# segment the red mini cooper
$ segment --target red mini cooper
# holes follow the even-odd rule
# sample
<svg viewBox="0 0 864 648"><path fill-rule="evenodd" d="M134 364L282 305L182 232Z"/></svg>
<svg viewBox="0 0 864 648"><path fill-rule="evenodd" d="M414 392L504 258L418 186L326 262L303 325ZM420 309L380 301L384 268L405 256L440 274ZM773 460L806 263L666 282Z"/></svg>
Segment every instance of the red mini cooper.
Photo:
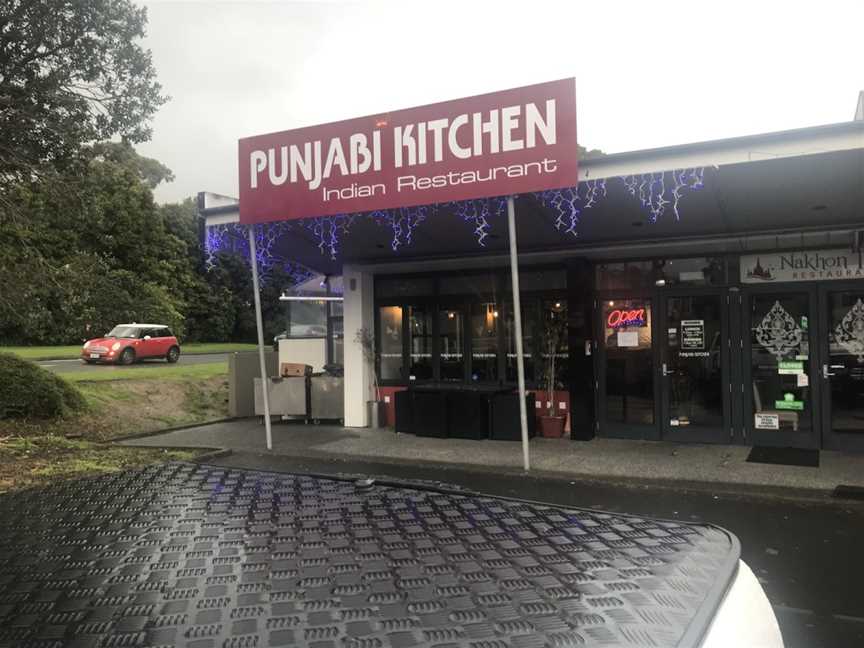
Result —
<svg viewBox="0 0 864 648"><path fill-rule="evenodd" d="M82 346L81 359L88 364L104 362L128 365L142 359L163 358L170 363L176 363L180 356L180 347L177 339L167 326L153 324L123 324L115 326L105 337L89 340Z"/></svg>

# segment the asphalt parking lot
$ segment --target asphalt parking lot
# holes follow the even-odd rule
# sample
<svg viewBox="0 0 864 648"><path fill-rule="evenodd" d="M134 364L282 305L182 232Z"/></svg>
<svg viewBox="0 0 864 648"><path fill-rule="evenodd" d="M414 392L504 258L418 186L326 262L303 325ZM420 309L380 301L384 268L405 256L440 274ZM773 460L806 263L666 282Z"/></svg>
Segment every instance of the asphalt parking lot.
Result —
<svg viewBox="0 0 864 648"><path fill-rule="evenodd" d="M54 371L63 373L124 371L131 367L163 367L167 364L165 360L161 359L144 360L129 366L123 366L111 364L87 364L78 359L69 359L65 360L49 360L37 362L39 366ZM228 353L216 353L214 354L207 354L181 355L177 364L188 365L205 364L227 362Z"/></svg>

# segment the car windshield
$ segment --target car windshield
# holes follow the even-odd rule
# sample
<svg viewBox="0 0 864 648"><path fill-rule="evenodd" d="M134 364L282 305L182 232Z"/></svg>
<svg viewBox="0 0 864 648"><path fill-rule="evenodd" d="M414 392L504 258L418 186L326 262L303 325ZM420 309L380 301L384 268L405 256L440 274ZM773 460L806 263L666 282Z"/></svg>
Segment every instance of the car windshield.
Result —
<svg viewBox="0 0 864 648"><path fill-rule="evenodd" d="M141 329L137 327L127 326L116 326L110 331L106 337L135 339L139 337Z"/></svg>

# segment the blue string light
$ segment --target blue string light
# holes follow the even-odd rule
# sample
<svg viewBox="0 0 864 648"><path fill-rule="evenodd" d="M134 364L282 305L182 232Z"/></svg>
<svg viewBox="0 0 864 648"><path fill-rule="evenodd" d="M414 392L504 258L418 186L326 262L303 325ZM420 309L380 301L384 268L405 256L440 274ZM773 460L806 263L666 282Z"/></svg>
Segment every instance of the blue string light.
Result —
<svg viewBox="0 0 864 648"><path fill-rule="evenodd" d="M680 220L679 204L682 198L689 191L696 191L704 187L704 167L694 168L676 169L669 172L658 172L624 176L621 178L629 194L639 200L642 206L648 210L650 222L654 223L665 214L667 206L671 204L676 221ZM668 173L671 180L671 201L666 199L667 189L666 174Z"/></svg>
<svg viewBox="0 0 864 648"><path fill-rule="evenodd" d="M489 234L491 226L488 219L494 216L501 216L506 208L506 196L486 199L461 201L447 204L459 218L472 224L478 245L482 247L486 245L485 240Z"/></svg>
<svg viewBox="0 0 864 648"><path fill-rule="evenodd" d="M603 197L607 197L606 179L598 179L596 180L589 180L584 183L586 187L586 196L583 209L588 209L594 206L599 199L601 191Z"/></svg>
<svg viewBox="0 0 864 648"><path fill-rule="evenodd" d="M262 283L267 283L277 268L289 276L294 284L302 283L315 275L308 267L277 254L277 247L285 232L292 228L291 223L278 222L269 224L258 224L253 226L256 243L256 254ZM205 267L209 270L217 267L220 253L230 253L237 254L248 260L250 255L247 226L236 223L213 225L206 227L204 243L205 251Z"/></svg>
<svg viewBox="0 0 864 648"><path fill-rule="evenodd" d="M581 211L578 205L581 201L577 186L568 188L548 190L535 193L535 197L542 205L556 214L555 228L573 236L578 237L577 228Z"/></svg>
<svg viewBox="0 0 864 648"><path fill-rule="evenodd" d="M341 242L358 218L370 219L379 226L385 226L392 230L391 250L395 252L414 243L418 226L442 208L450 209L459 219L471 224L478 245L484 248L491 229L490 218L503 215L506 208L506 196L446 203L304 219L298 224L312 233L321 254L335 261L340 254ZM667 171L618 176L628 194L639 201L648 214L649 222L656 223L670 208L677 222L681 219L680 206L685 194L704 188L704 168L686 168ZM608 196L606 178L583 181L578 186L537 192L533 194L540 204L554 213L556 230L578 238L581 213L596 206ZM291 222L278 222L273 224L255 226L259 261L263 275L277 265L298 276L311 271L275 255L279 239L293 227ZM249 257L246 229L237 223L207 227L205 235L206 265L213 268L218 252L235 251Z"/></svg>

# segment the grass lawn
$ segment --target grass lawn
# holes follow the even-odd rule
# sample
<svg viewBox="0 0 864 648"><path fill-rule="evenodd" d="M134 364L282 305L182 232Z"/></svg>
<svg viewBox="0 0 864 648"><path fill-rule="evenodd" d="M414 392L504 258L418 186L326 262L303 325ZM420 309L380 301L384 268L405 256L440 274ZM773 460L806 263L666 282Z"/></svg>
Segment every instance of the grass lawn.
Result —
<svg viewBox="0 0 864 648"><path fill-rule="evenodd" d="M82 372L61 374L75 384L85 397L88 407L81 414L50 420L0 420L0 492L69 477L120 470L169 459L188 460L204 452L130 448L107 443L120 436L206 422L226 418L228 394L227 362L195 365L160 365L124 367L103 372Z"/></svg>
<svg viewBox="0 0 864 648"><path fill-rule="evenodd" d="M22 347L18 346L8 347L0 347L0 352L11 353L26 359L36 361L40 360L73 359L80 357L81 345L73 346L44 346ZM181 345L182 353L186 355L217 353L225 353L241 351L251 351L257 349L257 345L242 343L192 343Z"/></svg>
<svg viewBox="0 0 864 648"><path fill-rule="evenodd" d="M185 382L223 376L227 377L228 362L218 362L201 364L183 365L182 361L178 364L160 364L134 365L126 367L104 367L105 371L74 371L64 372L60 367L56 372L68 381L76 383L111 382L132 380L145 381L158 381Z"/></svg>
<svg viewBox="0 0 864 648"><path fill-rule="evenodd" d="M158 461L177 460L190 460L203 453L198 450L174 450L129 448L118 446L106 446L89 441L66 438L50 435L32 437L12 436L0 437L0 492L34 486L63 479L135 468Z"/></svg>

